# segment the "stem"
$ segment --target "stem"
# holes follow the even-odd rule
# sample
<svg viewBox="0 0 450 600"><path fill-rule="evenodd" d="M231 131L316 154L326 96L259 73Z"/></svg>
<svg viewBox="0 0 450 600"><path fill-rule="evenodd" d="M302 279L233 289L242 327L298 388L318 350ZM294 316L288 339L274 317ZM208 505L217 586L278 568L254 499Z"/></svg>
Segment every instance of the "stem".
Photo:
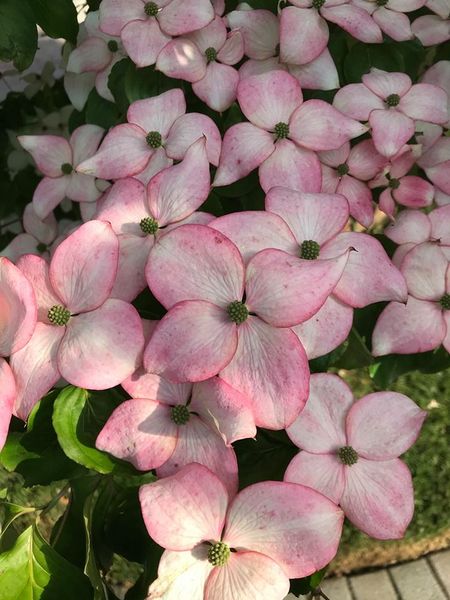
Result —
<svg viewBox="0 0 450 600"><path fill-rule="evenodd" d="M70 484L68 482L56 496L55 496L45 505L41 507L37 507L37 509L35 510L41 511L41 515L48 511L52 509L67 492L70 488Z"/></svg>

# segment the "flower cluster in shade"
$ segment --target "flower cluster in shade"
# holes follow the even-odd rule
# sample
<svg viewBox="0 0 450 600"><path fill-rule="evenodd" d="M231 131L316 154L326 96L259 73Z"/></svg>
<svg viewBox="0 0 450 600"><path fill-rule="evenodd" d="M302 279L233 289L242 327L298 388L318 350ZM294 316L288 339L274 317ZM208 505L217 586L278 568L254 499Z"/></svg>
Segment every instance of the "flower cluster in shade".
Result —
<svg viewBox="0 0 450 600"><path fill-rule="evenodd" d="M356 401L347 385L336 375L310 372L308 361L332 352L350 336L354 310L384 301L372 338L373 355L421 353L442 346L450 352L450 149L448 101L450 61L437 62L414 84L407 75L372 69L361 82L339 88L332 104L318 99L304 100L302 88L327 90L340 87L328 46L328 21L337 24L365 43L381 43L383 31L397 41L428 35L429 20L447 19L439 2L418 0L375 3L362 0L294 0L277 15L243 5L223 17L223 2L204 0L103 0L98 14L90 12L79 43L69 57L65 85L74 105L82 108L92 86L109 101L108 76L117 61L128 55L138 67L153 65L168 76L190 82L196 96L218 113L237 103L243 118L221 134L214 120L202 113L189 112L181 87L130 103L124 122L106 131L95 125L81 125L69 137L24 135L18 138L44 176L24 214L24 229L0 256L0 448L5 442L12 414L26 421L33 407L60 379L79 387L103 391L120 385L129 397L114 410L97 438L96 447L145 471L155 470L159 480L140 489L140 501L148 534L165 549L149 598L232 599L260 597L282 600L289 590L289 579L304 577L326 566L337 552L344 516L370 536L380 539L402 538L414 512L411 473L399 457L415 442L426 415L408 397L392 392L376 392ZM238 467L233 443L256 436L258 427L284 431L301 451L291 460L282 482L260 482L238 492ZM212 190L238 181L257 169L266 209L234 212L217 217L202 209ZM374 224L374 190L379 190L378 206L391 220L384 233L398 246L391 259L376 237L362 230ZM53 212L64 198L80 203L81 221L58 227ZM143 291L159 302L165 315L159 320L144 319L135 300ZM407 14L425 5L437 13L410 22ZM362 225L359 232L348 226L352 219Z"/></svg>

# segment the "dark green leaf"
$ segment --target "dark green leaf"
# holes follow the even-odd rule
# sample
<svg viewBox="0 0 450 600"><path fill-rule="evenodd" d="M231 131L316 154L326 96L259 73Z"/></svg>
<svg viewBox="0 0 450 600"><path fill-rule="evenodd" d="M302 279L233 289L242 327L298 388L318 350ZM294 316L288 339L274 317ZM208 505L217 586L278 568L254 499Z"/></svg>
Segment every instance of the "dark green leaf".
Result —
<svg viewBox="0 0 450 600"><path fill-rule="evenodd" d="M0 500L0 538L12 522L20 516L35 511L35 507L26 507L12 503L8 502L4 502Z"/></svg>
<svg viewBox="0 0 450 600"><path fill-rule="evenodd" d="M369 371L370 375L377 387L384 389L389 388L394 381L401 375L410 371L415 370L419 364L418 357L422 356L418 355L388 355L380 358L370 367Z"/></svg>
<svg viewBox="0 0 450 600"><path fill-rule="evenodd" d="M36 21L42 28L48 36L55 38L63 38L75 44L77 40L78 28L77 14L75 6L72 0L29 0L34 12Z"/></svg>
<svg viewBox="0 0 450 600"><path fill-rule="evenodd" d="M349 369L358 368L372 364L374 360L373 357L365 344L363 339L355 328L352 328L347 341L347 346L343 354L332 365L338 368Z"/></svg>
<svg viewBox="0 0 450 600"><path fill-rule="evenodd" d="M344 63L344 69L345 83L360 83L363 75L369 72L372 67L376 67L388 71L405 71L405 65L403 57L394 44L367 44L360 42L356 42L352 47L346 57Z"/></svg>
<svg viewBox="0 0 450 600"><path fill-rule="evenodd" d="M17 69L23 70L30 66L33 61L35 53L37 49L37 31L33 13L28 0L0 0L0 60L7 61L12 61Z"/></svg>
<svg viewBox="0 0 450 600"><path fill-rule="evenodd" d="M21 534L13 547L7 552L0 554L0 600L50 600L62 598L66 600L91 600L92 594L88 579L75 567L59 555L48 545L35 527L30 527Z"/></svg>
<svg viewBox="0 0 450 600"><path fill-rule="evenodd" d="M83 512L84 529L86 541L86 560L84 569L84 573L88 576L94 591L94 600L108 600L108 589L100 573L96 558L92 533L93 519L93 513L100 491L98 489L91 493L85 501Z"/></svg>
<svg viewBox="0 0 450 600"><path fill-rule="evenodd" d="M106 100L99 95L95 88L89 94L86 106L85 115L86 123L94 124L107 129L117 124L120 120L120 114L118 109L115 104Z"/></svg>

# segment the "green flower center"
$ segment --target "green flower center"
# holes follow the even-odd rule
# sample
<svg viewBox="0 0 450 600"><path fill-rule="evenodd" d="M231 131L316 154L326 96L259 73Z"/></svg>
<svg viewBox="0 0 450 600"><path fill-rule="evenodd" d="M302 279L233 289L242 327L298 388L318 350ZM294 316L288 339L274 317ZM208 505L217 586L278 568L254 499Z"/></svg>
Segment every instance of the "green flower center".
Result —
<svg viewBox="0 0 450 600"><path fill-rule="evenodd" d="M208 63L216 60L217 56L217 52L215 48L211 47L210 47L205 50L205 54Z"/></svg>
<svg viewBox="0 0 450 600"><path fill-rule="evenodd" d="M181 405L172 406L170 415L173 422L178 425L183 425L188 422L190 418L190 414L188 409L186 405L179 404Z"/></svg>
<svg viewBox="0 0 450 600"><path fill-rule="evenodd" d="M358 455L356 451L350 446L343 446L338 451L338 456L341 461L344 465L350 466L354 464L358 461Z"/></svg>
<svg viewBox="0 0 450 600"><path fill-rule="evenodd" d="M390 107L394 107L398 105L400 101L400 96L397 94L391 94L385 99L385 103Z"/></svg>
<svg viewBox="0 0 450 600"><path fill-rule="evenodd" d="M150 235L154 235L157 231L159 228L158 222L154 219L151 217L144 217L140 222L140 227L142 231L146 234Z"/></svg>
<svg viewBox="0 0 450 600"><path fill-rule="evenodd" d="M64 163L61 167L61 170L64 175L67 175L72 173L73 169L72 165L68 163Z"/></svg>
<svg viewBox="0 0 450 600"><path fill-rule="evenodd" d="M300 258L308 260L312 260L317 259L320 253L320 245L316 241L312 240L304 240L301 245L300 250Z"/></svg>
<svg viewBox="0 0 450 600"><path fill-rule="evenodd" d="M343 176L349 173L349 168L347 164L345 163L341 163L343 164L338 165L337 170L338 175L342 177Z"/></svg>
<svg viewBox="0 0 450 600"><path fill-rule="evenodd" d="M117 52L118 50L118 45L117 41L113 40L109 40L107 44L108 48L111 52Z"/></svg>
<svg viewBox="0 0 450 600"><path fill-rule="evenodd" d="M156 17L159 11L158 6L155 2L147 2L144 7L145 14L148 16L152 17Z"/></svg>
<svg viewBox="0 0 450 600"><path fill-rule="evenodd" d="M289 133L289 125L285 123L281 122L280 122L275 125L274 131L277 139L283 139L288 137Z"/></svg>
<svg viewBox="0 0 450 600"><path fill-rule="evenodd" d="M230 556L231 552L229 546L222 542L217 542L211 545L208 552L208 561L214 566L224 566L228 560Z"/></svg>
<svg viewBox="0 0 450 600"><path fill-rule="evenodd" d="M70 310L61 305L55 305L48 310L47 316L51 324L59 326L66 326L71 316Z"/></svg>
<svg viewBox="0 0 450 600"><path fill-rule="evenodd" d="M389 181L388 185L391 189L395 190L399 188L400 184L400 182L398 179L394 178L390 178Z"/></svg>
<svg viewBox="0 0 450 600"><path fill-rule="evenodd" d="M40 253L42 253L46 251L47 249L47 245L41 242L39 242L36 247L37 251Z"/></svg>
<svg viewBox="0 0 450 600"><path fill-rule="evenodd" d="M448 293L446 293L440 300L439 302L441 306L444 310L450 310L450 294Z"/></svg>
<svg viewBox="0 0 450 600"><path fill-rule="evenodd" d="M162 144L162 137L160 133L156 131L152 131L147 134L146 139L147 144L152 148L155 149L159 148Z"/></svg>
<svg viewBox="0 0 450 600"><path fill-rule="evenodd" d="M229 304L227 308L227 312L231 320L237 324L243 323L248 317L249 313L248 309L245 304L239 301L234 301Z"/></svg>
<svg viewBox="0 0 450 600"><path fill-rule="evenodd" d="M312 7L318 10L324 5L326 0L313 0L312 3Z"/></svg>

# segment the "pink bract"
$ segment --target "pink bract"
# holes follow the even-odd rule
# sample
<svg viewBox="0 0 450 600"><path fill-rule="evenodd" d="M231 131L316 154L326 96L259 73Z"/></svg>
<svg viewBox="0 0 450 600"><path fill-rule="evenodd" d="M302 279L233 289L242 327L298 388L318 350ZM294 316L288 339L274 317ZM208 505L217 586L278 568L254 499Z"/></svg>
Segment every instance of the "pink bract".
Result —
<svg viewBox="0 0 450 600"><path fill-rule="evenodd" d="M0 396L0 452L4 445L8 434L10 421L13 413L14 404L16 399L16 386L14 376L8 363L2 358L0 358L0 387L1 391Z"/></svg>
<svg viewBox="0 0 450 600"><path fill-rule="evenodd" d="M355 403L349 386L335 375L322 373L312 375L309 400L302 414L287 430L289 437L302 450L290 463L285 474L285 481L290 481L308 486L319 491L341 506L349 520L367 534L378 539L394 539L402 537L413 515L414 503L411 476L407 467L399 458L417 439L426 414L404 395L392 392L371 393Z"/></svg>
<svg viewBox="0 0 450 600"><path fill-rule="evenodd" d="M177 594L183 585L183 591L191 600L250 598L256 595L272 600L279 600L287 594L289 587L289 578L305 577L328 563L336 552L341 532L343 519L342 511L322 495L301 485L279 482L263 482L245 488L231 502L222 483L212 472L199 464L192 464L180 470L177 474L140 489L140 501L145 524L149 533L157 543L167 549L161 561L157 579L150 587L149 598Z"/></svg>

